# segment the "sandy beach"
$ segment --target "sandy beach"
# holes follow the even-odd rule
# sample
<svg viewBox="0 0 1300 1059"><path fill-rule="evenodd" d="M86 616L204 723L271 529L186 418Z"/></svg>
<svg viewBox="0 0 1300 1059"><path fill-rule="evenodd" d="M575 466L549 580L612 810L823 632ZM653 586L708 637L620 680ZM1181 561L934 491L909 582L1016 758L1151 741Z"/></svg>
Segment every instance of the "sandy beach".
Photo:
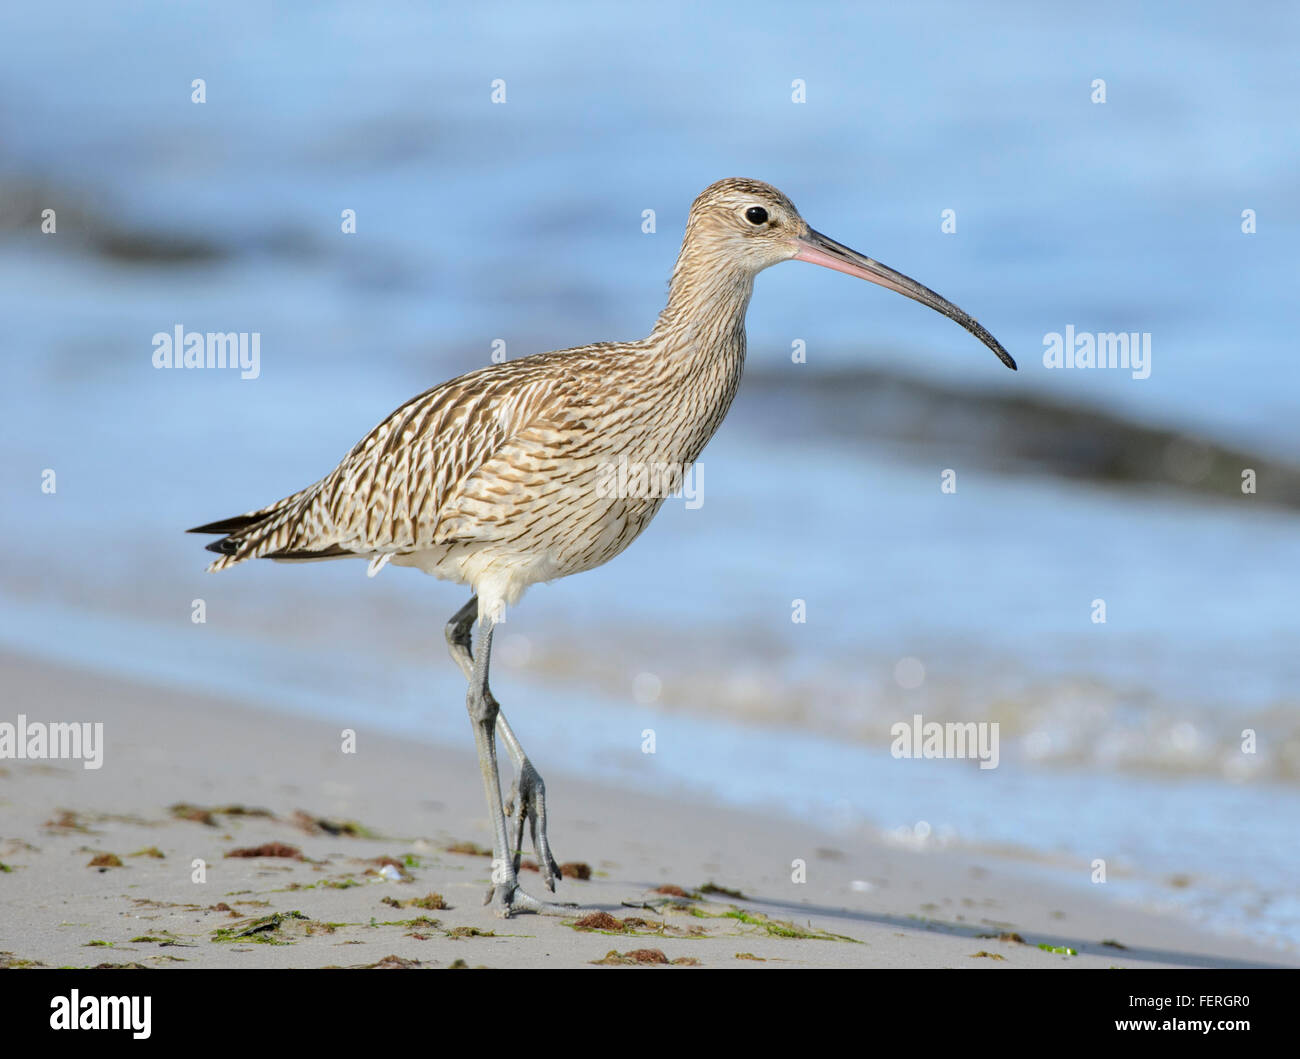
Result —
<svg viewBox="0 0 1300 1059"><path fill-rule="evenodd" d="M18 967L200 967L449 966L538 967L665 965L679 967L1173 967L1286 965L1292 961L1273 949L1199 932L1180 920L1119 905L1089 890L1063 889L1036 877L1033 863L961 850L914 852L863 837L820 833L795 821L640 795L546 770L555 854L567 867L558 898L582 905L571 917L495 918L480 904L489 876L488 831L468 726L463 749L423 745L358 730L355 754L343 754L337 728L240 703L154 688L7 654L0 656L5 721L103 721L103 767L86 770L80 761L0 761L0 964ZM806 864L806 882L792 881L796 859ZM540 876L524 871L525 885L541 893Z"/></svg>

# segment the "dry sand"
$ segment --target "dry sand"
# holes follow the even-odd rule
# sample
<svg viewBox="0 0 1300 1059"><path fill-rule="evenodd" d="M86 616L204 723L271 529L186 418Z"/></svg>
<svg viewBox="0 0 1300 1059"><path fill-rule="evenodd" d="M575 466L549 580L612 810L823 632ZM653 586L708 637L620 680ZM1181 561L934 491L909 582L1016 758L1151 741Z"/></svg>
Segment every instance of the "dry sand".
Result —
<svg viewBox="0 0 1300 1059"><path fill-rule="evenodd" d="M971 851L911 851L859 837L823 834L795 821L642 795L539 768L547 778L552 840L558 859L587 864L591 879L564 879L558 897L583 905L573 918L494 918L482 905L491 859L454 847L487 843L490 835L467 721L464 747L447 750L360 730L356 754L342 754L336 726L0 654L1 720L104 721L104 768L87 771L78 761L0 761L0 966L132 964L165 967L298 967L386 965L524 967L589 966L615 953L655 950L680 967L1104 967L1288 965L1295 959L1268 948L1200 932L1180 920L1113 903L1098 890L1059 888L1021 861ZM229 857L233 849L292 846L302 856ZM595 929L578 929L576 920L592 910L607 913ZM678 887L689 896L674 906L658 887ZM401 879L384 878L382 857L402 866ZM539 875L523 872L524 887L544 894ZM793 883L791 863L806 861L806 882ZM1039 943L1074 948L1077 956L1041 951ZM206 882L193 881L195 859L206 863ZM699 893L707 883L743 894ZM91 865L108 853L122 866ZM624 907L628 900L655 903L652 909Z"/></svg>

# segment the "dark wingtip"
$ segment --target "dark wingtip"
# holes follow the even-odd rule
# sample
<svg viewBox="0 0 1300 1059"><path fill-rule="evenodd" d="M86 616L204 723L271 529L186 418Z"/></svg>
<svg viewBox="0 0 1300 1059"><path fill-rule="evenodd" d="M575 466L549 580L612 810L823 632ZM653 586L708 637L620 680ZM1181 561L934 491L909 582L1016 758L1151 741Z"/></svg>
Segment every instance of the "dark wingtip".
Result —
<svg viewBox="0 0 1300 1059"><path fill-rule="evenodd" d="M212 542L205 545L205 549L221 555L231 555L236 553L237 549L237 543L231 538L227 537Z"/></svg>
<svg viewBox="0 0 1300 1059"><path fill-rule="evenodd" d="M189 529L184 532L191 533L220 534L225 535L245 528L253 522L257 521L256 516L240 515Z"/></svg>

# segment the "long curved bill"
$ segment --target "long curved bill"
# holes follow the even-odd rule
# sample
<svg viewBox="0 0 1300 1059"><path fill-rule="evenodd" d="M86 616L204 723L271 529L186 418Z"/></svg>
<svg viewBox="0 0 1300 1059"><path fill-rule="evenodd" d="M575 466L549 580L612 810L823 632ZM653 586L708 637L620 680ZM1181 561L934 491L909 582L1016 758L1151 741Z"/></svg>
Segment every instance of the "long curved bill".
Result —
<svg viewBox="0 0 1300 1059"><path fill-rule="evenodd" d="M961 325L995 353L1008 368L1016 370L1017 366L1013 358L985 328L965 312L922 284L809 228L808 233L797 240L798 250L794 259L819 265L875 283L921 303L943 314Z"/></svg>

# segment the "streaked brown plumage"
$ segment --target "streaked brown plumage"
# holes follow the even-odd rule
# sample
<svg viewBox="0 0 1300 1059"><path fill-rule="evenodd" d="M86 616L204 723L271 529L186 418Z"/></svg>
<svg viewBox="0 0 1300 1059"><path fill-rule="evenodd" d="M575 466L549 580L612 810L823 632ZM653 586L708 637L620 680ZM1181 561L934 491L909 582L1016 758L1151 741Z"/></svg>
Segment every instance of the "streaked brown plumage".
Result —
<svg viewBox="0 0 1300 1059"><path fill-rule="evenodd" d="M599 566L624 550L655 516L664 496L621 496L607 488L609 468L625 457L629 463L683 468L693 463L726 415L739 385L745 353L744 318L758 271L796 257L871 280L929 305L959 321L1014 369L1014 362L982 327L925 287L813 232L783 193L761 182L732 178L712 184L693 202L665 308L648 338L630 343L602 343L494 364L427 390L378 424L325 479L268 507L194 530L224 535L208 547L221 555L208 569L218 571L248 559L309 560L355 557L416 567L436 576L473 586L483 631L477 660L469 654L468 607L447 628L453 655L466 673L490 806L498 820L496 857L514 868L490 895L500 913L543 907L519 889L515 877L524 824L530 823L549 885L555 887L546 836L542 785L486 689L492 625L531 585ZM507 857L492 726L501 731L520 771L516 841Z"/></svg>

